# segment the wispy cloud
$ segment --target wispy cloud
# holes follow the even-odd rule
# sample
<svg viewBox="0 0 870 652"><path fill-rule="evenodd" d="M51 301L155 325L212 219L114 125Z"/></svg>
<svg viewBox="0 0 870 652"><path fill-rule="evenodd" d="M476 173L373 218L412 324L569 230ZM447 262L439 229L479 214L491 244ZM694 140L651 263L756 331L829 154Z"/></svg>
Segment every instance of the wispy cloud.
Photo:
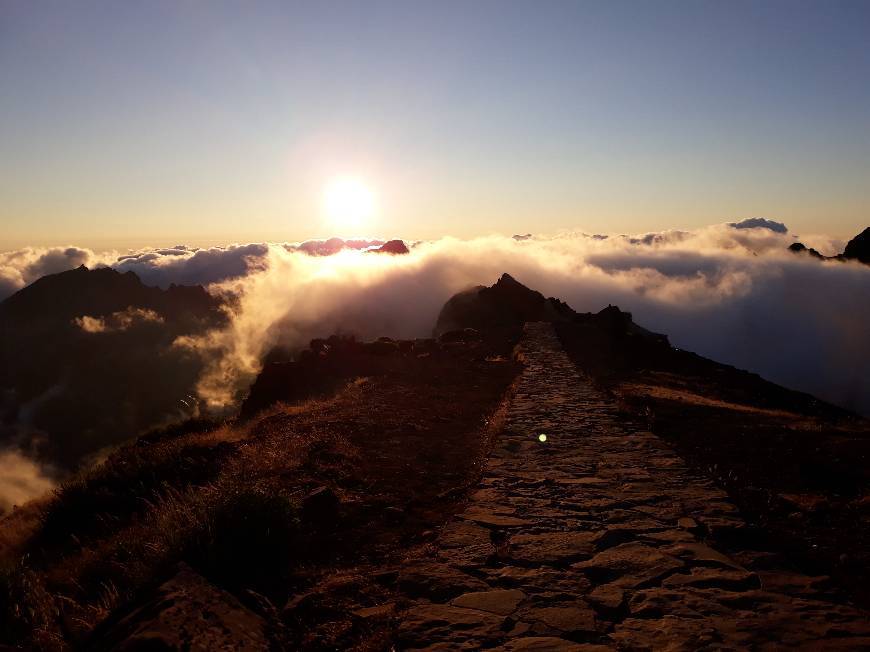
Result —
<svg viewBox="0 0 870 652"><path fill-rule="evenodd" d="M41 496L54 488L55 484L40 465L17 450L0 451L0 515L15 505L20 505L34 498Z"/></svg>

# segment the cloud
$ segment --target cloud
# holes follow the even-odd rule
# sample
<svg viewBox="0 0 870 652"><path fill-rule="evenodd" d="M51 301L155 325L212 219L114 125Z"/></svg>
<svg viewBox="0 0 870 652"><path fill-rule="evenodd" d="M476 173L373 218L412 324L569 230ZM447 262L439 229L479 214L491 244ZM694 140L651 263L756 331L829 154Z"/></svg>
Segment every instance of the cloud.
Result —
<svg viewBox="0 0 870 652"><path fill-rule="evenodd" d="M164 318L151 309L136 308L132 306L123 311L115 312L105 317L95 317L86 315L73 319L73 323L85 332L93 334L100 333L125 331L136 325L145 323L160 324L164 323Z"/></svg>
<svg viewBox="0 0 870 652"><path fill-rule="evenodd" d="M47 274L51 274L73 269L83 264L91 268L109 266L123 272L134 271L145 284L166 288L172 283L186 285L205 285L248 274L268 252L268 245L254 243L201 249L180 245L170 248L157 249L151 248L121 254L115 251L100 252L74 247L38 248L30 247L14 251L0 253L0 300Z"/></svg>
<svg viewBox="0 0 870 652"><path fill-rule="evenodd" d="M411 337L428 336L443 303L456 291L478 284L490 284L505 270L532 288L564 299L578 311L596 311L611 302L633 312L639 324L668 334L675 345L756 372L780 384L807 391L844 405L870 413L870 387L865 375L870 359L870 344L863 335L870 321L870 305L855 299L870 292L870 267L848 263L824 263L795 256L785 250L793 239L785 233L767 228L737 229L725 224L692 231L603 238L571 233L520 240L501 236L462 241L450 238L416 245L406 257L374 257L346 249L330 257L311 257L281 246L271 246L256 272L218 285L215 289L239 296L228 327L199 338L182 338L176 344L199 352L209 362L198 391L213 407L234 404L258 372L263 355L272 345L301 346L310 338L343 329L367 338L376 336Z"/></svg>
<svg viewBox="0 0 870 652"><path fill-rule="evenodd" d="M0 451L0 515L16 505L20 505L32 499L43 495L55 487L55 482L47 476L37 463L26 457L20 452L16 450Z"/></svg>
<svg viewBox="0 0 870 652"><path fill-rule="evenodd" d="M788 230L785 224L763 218L748 218L738 222L729 224L732 228L739 229L763 228L777 233L786 234Z"/></svg>
<svg viewBox="0 0 870 652"><path fill-rule="evenodd" d="M148 250L120 257L112 266L120 271L134 271L145 284L166 287L172 283L186 285L206 285L245 275L265 257L269 249L268 245L255 243L202 249L193 249L182 246L177 246L171 249Z"/></svg>
<svg viewBox="0 0 870 652"><path fill-rule="evenodd" d="M19 289L45 275L64 271L78 267L83 264L90 266L101 262L102 257L89 250L74 247L34 248L29 247L8 252L0 252L0 300L11 294Z"/></svg>
<svg viewBox="0 0 870 652"><path fill-rule="evenodd" d="M690 232L665 232L652 237L617 236L605 239L575 234L521 240L495 237L464 241L448 238L415 246L409 256L380 258L346 250L332 257L314 258L273 246L259 271L219 286L240 298L228 327L199 339L178 341L178 345L196 349L210 361L200 384L200 394L213 405L229 404L238 399L257 372L264 352L277 343L297 347L312 337L340 330L355 332L362 336L427 337L443 303L455 292L471 285L492 283L504 270L543 293L562 298L579 311L595 311L611 302L633 312L640 324L668 334L675 345L761 374L771 380L866 412L870 411L870 389L865 373L870 361L870 344L863 335L870 324L870 302L857 300L870 292L870 266L800 259L784 250L792 240L786 234L768 229L735 229L726 224Z"/></svg>
<svg viewBox="0 0 870 652"><path fill-rule="evenodd" d="M90 264L108 264L122 271L132 270L150 284L193 283L207 284L212 292L235 296L228 326L199 337L181 337L175 344L203 356L207 368L199 383L199 394L214 408L231 406L240 399L259 370L264 353L277 344L296 348L311 338L342 330L363 336L428 337L442 304L456 292L474 285L492 284L503 271L547 295L562 298L579 311L596 311L612 302L632 312L640 325L668 334L674 345L755 372L773 381L870 414L870 343L865 336L870 319L870 303L860 300L870 294L870 267L858 263L826 262L793 255L786 248L795 240L783 224L758 218L687 231L668 231L636 235L566 233L518 238L496 236L466 240L448 238L415 244L405 256L374 256L352 248L338 248L334 255L309 255L312 248L322 254L320 245L278 244L241 244L201 249L186 246L100 255L74 248L30 252L17 258L42 265L59 259L74 264L84 251ZM15 254L0 254L1 278L23 276L9 261ZM806 239L835 246L836 241L817 235Z"/></svg>

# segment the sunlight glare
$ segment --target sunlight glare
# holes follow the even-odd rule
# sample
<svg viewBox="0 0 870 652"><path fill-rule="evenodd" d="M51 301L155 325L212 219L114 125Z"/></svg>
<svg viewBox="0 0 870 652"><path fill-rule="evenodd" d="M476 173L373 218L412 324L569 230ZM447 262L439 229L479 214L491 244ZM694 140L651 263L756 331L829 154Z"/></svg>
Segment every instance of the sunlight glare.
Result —
<svg viewBox="0 0 870 652"><path fill-rule="evenodd" d="M340 177L334 179L327 184L324 194L324 205L326 214L333 226L341 230L342 236L358 235L353 232L348 232L349 229L357 229L366 225L375 212L375 196L371 189L361 180L355 177Z"/></svg>

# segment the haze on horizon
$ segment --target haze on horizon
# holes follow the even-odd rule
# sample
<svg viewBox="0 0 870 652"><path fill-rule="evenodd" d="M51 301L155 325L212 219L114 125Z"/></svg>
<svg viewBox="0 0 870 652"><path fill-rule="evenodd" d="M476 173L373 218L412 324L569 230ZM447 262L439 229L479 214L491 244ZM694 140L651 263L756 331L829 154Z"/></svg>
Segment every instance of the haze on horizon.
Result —
<svg viewBox="0 0 870 652"><path fill-rule="evenodd" d="M335 235L381 235L412 239L581 228L590 232L627 232L696 227L757 216L785 222L793 233L824 233L846 239L865 227L870 209L870 47L870 4L806 2L547 2L199 3L13 2L0 6L0 251L28 245L73 244L98 248L148 244L283 241ZM351 234L329 220L323 199L325 187L347 174L363 180L377 207Z"/></svg>

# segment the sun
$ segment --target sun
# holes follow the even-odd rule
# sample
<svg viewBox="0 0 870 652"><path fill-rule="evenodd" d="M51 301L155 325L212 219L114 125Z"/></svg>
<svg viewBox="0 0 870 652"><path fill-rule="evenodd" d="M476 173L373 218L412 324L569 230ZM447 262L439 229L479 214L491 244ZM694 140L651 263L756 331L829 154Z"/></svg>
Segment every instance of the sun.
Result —
<svg viewBox="0 0 870 652"><path fill-rule="evenodd" d="M334 227L341 229L344 235L354 235L346 232L350 229L358 229L365 226L371 219L375 212L376 204L375 194L365 182L357 177L344 176L332 179L326 186L324 190L324 208L326 215Z"/></svg>

